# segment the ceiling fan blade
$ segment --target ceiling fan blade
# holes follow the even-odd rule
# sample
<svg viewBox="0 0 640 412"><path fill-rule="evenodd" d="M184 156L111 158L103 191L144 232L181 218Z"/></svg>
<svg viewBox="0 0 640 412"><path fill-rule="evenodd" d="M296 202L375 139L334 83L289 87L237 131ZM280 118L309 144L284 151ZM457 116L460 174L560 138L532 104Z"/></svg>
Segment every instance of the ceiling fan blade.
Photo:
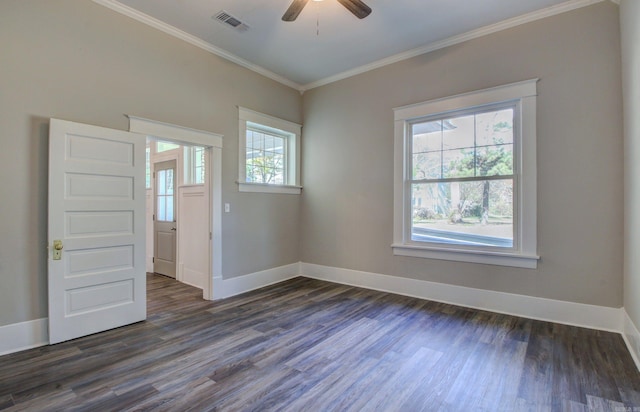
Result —
<svg viewBox="0 0 640 412"><path fill-rule="evenodd" d="M360 0L338 0L339 4L340 3L358 18L362 19L366 17L371 13L372 9Z"/></svg>
<svg viewBox="0 0 640 412"><path fill-rule="evenodd" d="M287 10L282 17L282 20L287 22L294 21L298 16L308 2L310 0L293 0L291 4Z"/></svg>

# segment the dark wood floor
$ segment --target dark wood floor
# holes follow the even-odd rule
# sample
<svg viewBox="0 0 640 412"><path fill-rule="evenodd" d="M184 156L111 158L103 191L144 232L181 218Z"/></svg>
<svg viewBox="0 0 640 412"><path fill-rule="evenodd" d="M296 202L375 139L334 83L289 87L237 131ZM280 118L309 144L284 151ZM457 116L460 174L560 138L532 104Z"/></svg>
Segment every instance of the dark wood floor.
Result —
<svg viewBox="0 0 640 412"><path fill-rule="evenodd" d="M223 301L203 302L200 291L159 275L148 276L148 321L68 342L0 357L0 410L53 410L120 411L125 410L362 411L621 411L640 410L640 376L620 335L490 313L346 286L299 278Z"/></svg>

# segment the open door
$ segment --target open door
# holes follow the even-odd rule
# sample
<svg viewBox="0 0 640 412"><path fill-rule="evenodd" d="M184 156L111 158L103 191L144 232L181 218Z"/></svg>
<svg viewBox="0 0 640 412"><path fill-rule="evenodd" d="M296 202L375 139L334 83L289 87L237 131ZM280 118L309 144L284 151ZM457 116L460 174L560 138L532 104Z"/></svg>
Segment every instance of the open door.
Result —
<svg viewBox="0 0 640 412"><path fill-rule="evenodd" d="M132 133L54 119L50 121L48 233L48 247L49 340L52 344L144 320L146 316L145 227L145 139Z"/></svg>

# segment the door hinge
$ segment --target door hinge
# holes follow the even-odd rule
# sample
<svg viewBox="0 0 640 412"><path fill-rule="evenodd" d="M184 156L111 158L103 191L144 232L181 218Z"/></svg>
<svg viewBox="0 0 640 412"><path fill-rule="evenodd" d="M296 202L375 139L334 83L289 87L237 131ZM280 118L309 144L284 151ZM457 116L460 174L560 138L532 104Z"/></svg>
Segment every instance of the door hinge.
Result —
<svg viewBox="0 0 640 412"><path fill-rule="evenodd" d="M212 232L210 232L209 235L209 239L212 240Z"/></svg>
<svg viewBox="0 0 640 412"><path fill-rule="evenodd" d="M152 263L155 263L155 257L152 257Z"/></svg>
<svg viewBox="0 0 640 412"><path fill-rule="evenodd" d="M155 220L155 214L153 214L152 219L154 222Z"/></svg>

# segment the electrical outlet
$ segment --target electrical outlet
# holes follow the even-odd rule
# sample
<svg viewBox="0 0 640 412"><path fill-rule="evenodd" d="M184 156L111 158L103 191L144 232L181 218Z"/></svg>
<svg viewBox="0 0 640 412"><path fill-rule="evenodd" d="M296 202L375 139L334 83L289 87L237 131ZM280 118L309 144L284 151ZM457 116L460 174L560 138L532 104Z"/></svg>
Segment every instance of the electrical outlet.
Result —
<svg viewBox="0 0 640 412"><path fill-rule="evenodd" d="M230 211L230 205L229 203L225 203L224 205L224 209L225 213L229 213Z"/></svg>

